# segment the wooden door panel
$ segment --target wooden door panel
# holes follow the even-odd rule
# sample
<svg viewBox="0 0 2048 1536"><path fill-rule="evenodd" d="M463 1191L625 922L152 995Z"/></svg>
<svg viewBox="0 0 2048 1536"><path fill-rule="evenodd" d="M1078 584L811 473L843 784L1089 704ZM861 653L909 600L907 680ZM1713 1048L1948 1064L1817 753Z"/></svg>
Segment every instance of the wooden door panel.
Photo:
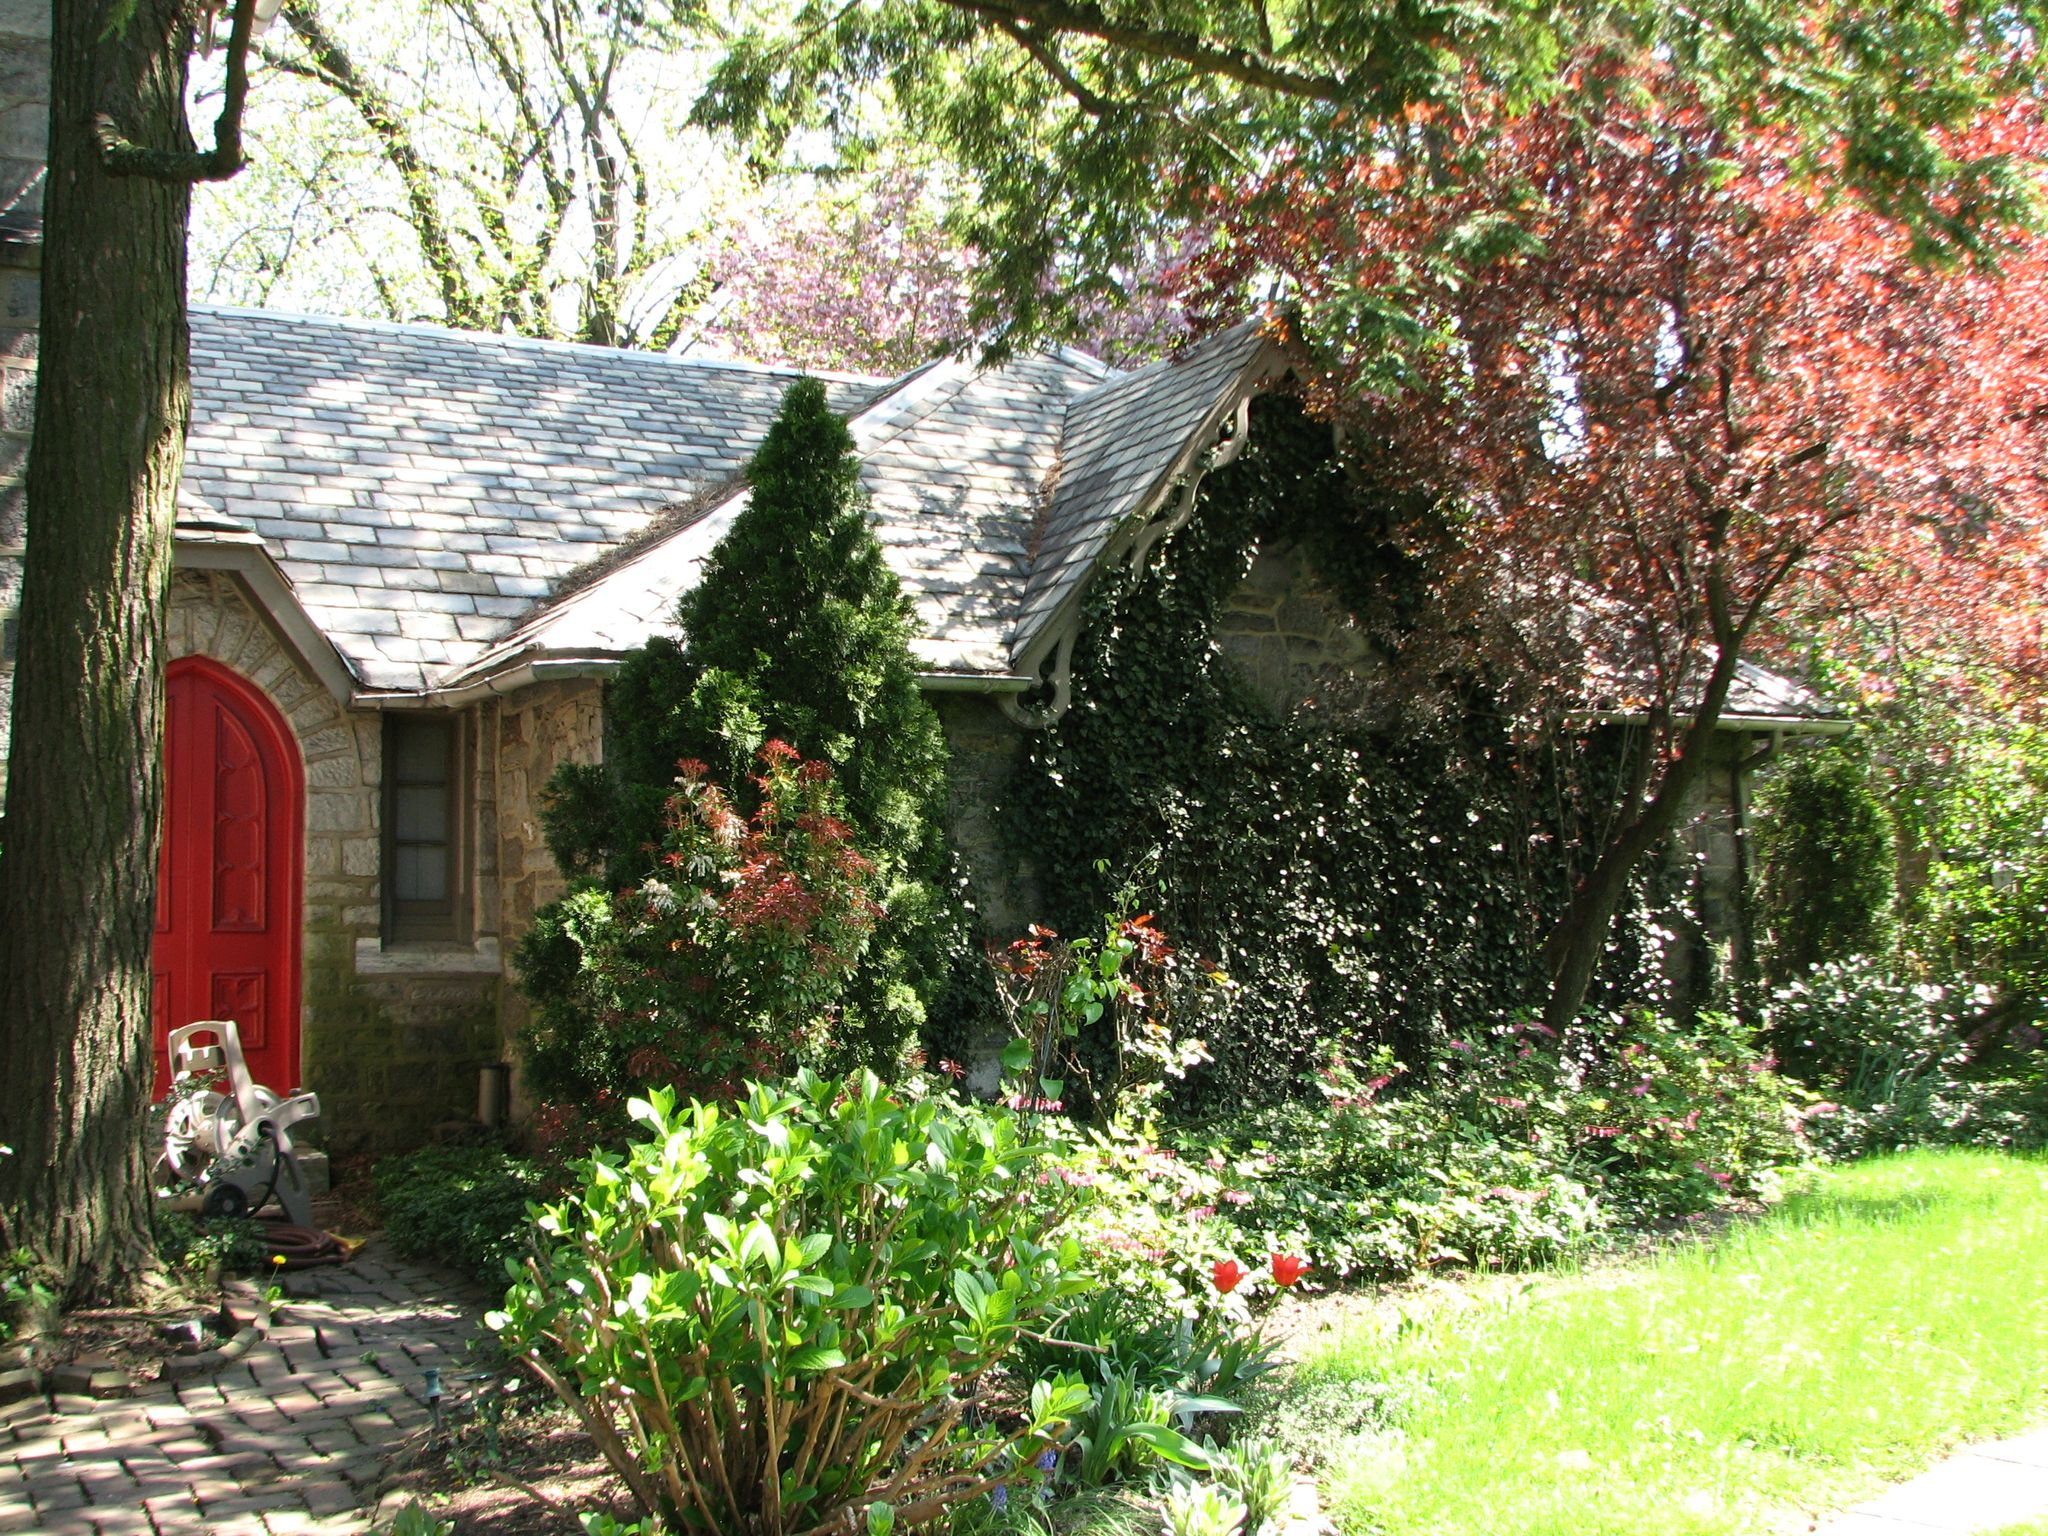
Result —
<svg viewBox="0 0 2048 1536"><path fill-rule="evenodd" d="M266 998L267 973L261 970L215 973L211 976L211 1004L207 1017L235 1021L245 1051L254 1060L269 1047L265 1002Z"/></svg>
<svg viewBox="0 0 2048 1536"><path fill-rule="evenodd" d="M303 778L289 729L261 693L226 669L197 658L175 663L167 679L165 850L161 868L154 964L158 1093L169 1088L164 1041L169 1030L200 1019L234 1019L255 1079L283 1093L298 1086L299 895L302 873Z"/></svg>
<svg viewBox="0 0 2048 1536"><path fill-rule="evenodd" d="M266 866L265 768L249 732L226 707L214 705L214 731L210 925L215 933L265 933L265 899L269 873Z"/></svg>

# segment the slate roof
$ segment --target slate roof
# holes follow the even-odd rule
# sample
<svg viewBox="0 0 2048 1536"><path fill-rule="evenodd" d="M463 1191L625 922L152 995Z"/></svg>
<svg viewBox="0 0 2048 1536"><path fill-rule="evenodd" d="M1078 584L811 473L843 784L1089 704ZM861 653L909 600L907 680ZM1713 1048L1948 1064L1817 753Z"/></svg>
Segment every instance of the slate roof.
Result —
<svg viewBox="0 0 2048 1536"><path fill-rule="evenodd" d="M469 660L526 616L569 573L645 528L664 507L737 474L771 421L794 372L408 326L193 306L193 409L183 493L260 535L309 614L370 688L418 691ZM835 405L851 410L880 391L880 380L830 379Z"/></svg>
<svg viewBox="0 0 2048 1536"><path fill-rule="evenodd" d="M1030 541L1055 470L1068 410L1116 373L1073 353L1029 357L990 374L963 363L937 363L908 377L850 419L878 538L921 619L923 632L912 644L917 662L934 673L1008 675L1019 607L1032 574ZM700 566L747 500L737 487L672 537L660 541L513 632L468 671L482 673L526 653L619 652L668 627L676 597L696 581Z"/></svg>
<svg viewBox="0 0 2048 1536"><path fill-rule="evenodd" d="M746 500L741 470L770 425L794 371L391 324L195 306L192 313L194 407L178 521L192 559L268 557L293 624L327 640L365 694L419 694L464 689L522 665L599 666L668 627L673 606ZM1024 686L1099 563L1165 502L1249 392L1286 365L1284 354L1251 324L1189 347L1177 358L1124 374L1071 351L1032 355L991 371L964 362L936 362L894 381L839 375L825 379L855 438L879 538L922 622L914 650L922 668L976 686ZM1823 714L1819 699L1772 673L1745 665L1728 713L1776 720Z"/></svg>
<svg viewBox="0 0 2048 1536"><path fill-rule="evenodd" d="M1257 324L1244 324L1173 359L1112 379L1073 404L1066 417L1060 479L1041 529L1014 636L1021 651L1080 590L1115 530L1130 516L1149 509L1191 458L1213 442L1219 419L1235 407L1240 384L1272 345Z"/></svg>
<svg viewBox="0 0 2048 1536"><path fill-rule="evenodd" d="M619 655L666 625L674 602L745 499L737 479L795 374L783 370L387 324L194 306L193 420L183 492L187 519L223 518L260 536L308 614L368 690L417 692L461 685L529 655ZM844 376L827 380L834 406L850 415L882 545L924 622L918 657L930 671L999 678L1126 518L1169 480L1195 429L1237 386L1250 352L1247 327L1189 350L1188 359L1125 375L1071 351L1034 355L989 372L961 362L936 363L893 382Z"/></svg>

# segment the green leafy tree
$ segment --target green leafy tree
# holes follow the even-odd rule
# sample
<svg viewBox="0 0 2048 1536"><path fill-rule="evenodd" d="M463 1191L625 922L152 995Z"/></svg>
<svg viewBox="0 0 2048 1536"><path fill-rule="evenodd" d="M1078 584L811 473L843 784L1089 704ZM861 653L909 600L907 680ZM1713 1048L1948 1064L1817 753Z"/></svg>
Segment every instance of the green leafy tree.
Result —
<svg viewBox="0 0 2048 1536"><path fill-rule="evenodd" d="M656 637L621 668L608 697L611 732L603 766L566 766L550 781L549 844L564 873L621 888L643 878L662 842L662 815L684 760L704 763L713 779L733 787L745 814L762 786L748 775L757 749L774 739L833 765L856 847L875 865L867 889L883 910L840 1003L839 1042L856 1059L887 1064L912 1040L964 952L966 925L945 887L951 858L942 822L947 793L946 748L938 720L919 691L908 647L916 621L869 525L850 433L815 380L800 380L747 472L753 494L677 609L681 638ZM537 955L528 989L547 964Z"/></svg>
<svg viewBox="0 0 2048 1536"><path fill-rule="evenodd" d="M1861 756L1851 748L1832 746L1798 754L1771 783L1760 804L1761 910L1766 964L1773 982L1796 979L1817 964L1873 952L1886 941L1895 876L1893 841L1887 815Z"/></svg>
<svg viewBox="0 0 2048 1536"><path fill-rule="evenodd" d="M1983 249L1985 228L2032 199L2031 179L2012 157L1958 154L1952 137L2032 74L2041 18L2035 4L1903 0L1882 10L1760 0L1702 9L1641 0L1599 5L1340 4L1313 0L807 0L737 26L695 114L700 122L742 131L764 155L830 135L853 164L872 149L882 103L907 137L959 167L977 191L956 210L955 227L983 256L973 269L974 317L1005 344L1084 330L1090 309L1131 290L1149 251L1244 198L1284 216L1294 200L1283 167L1315 186L1350 185L1361 166L1439 186L1457 184L1487 162L1491 137L1538 106L1597 109L1618 91L1643 97L1669 84L1721 129L1782 131L1800 143L1803 168L1909 224L1935 247ZM1375 255L1338 221L1301 237L1330 271L1329 299L1308 316L1310 336L1340 351L1413 336L1397 292L1362 277ZM1541 181L1521 186L1467 228L1441 261L1472 265L1546 195ZM1255 274L1236 298L1265 290L1267 274Z"/></svg>

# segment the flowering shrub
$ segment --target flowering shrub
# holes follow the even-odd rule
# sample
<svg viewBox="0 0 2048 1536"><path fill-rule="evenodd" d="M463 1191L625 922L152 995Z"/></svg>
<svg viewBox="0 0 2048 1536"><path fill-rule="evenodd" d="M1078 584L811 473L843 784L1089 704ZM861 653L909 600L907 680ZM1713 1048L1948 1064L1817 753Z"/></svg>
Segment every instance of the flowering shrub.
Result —
<svg viewBox="0 0 2048 1536"><path fill-rule="evenodd" d="M1177 952L1148 914L1130 915L1128 894L1104 920L1101 936L1067 940L1038 925L994 957L999 983L1015 1034L1003 1057L1004 1069L1018 1079L1013 1095L1049 1112L1071 1107L1105 1126L1122 1117L1142 1119L1155 1109L1162 1090L1209 1057L1202 1040L1190 1033L1223 999L1228 980L1213 967Z"/></svg>
<svg viewBox="0 0 2048 1536"><path fill-rule="evenodd" d="M870 863L854 846L829 766L772 740L756 754L758 810L743 818L700 763L684 761L664 810L662 836L653 871L637 886L611 895L587 890L561 904L553 922L535 924L517 955L523 981L541 1006L525 1045L536 1092L584 1106L622 1103L625 1094L663 1085L696 1094L733 1097L744 1078L833 1061L835 1006L880 914L867 892ZM559 1106L542 1129L567 1118Z"/></svg>
<svg viewBox="0 0 2048 1536"><path fill-rule="evenodd" d="M1045 1197L1062 1201L1067 1208L1062 1229L1077 1238L1084 1268L1096 1284L1142 1306L1150 1315L1185 1320L1206 1328L1232 1328L1249 1324L1251 1291L1215 1286L1216 1266L1235 1259L1238 1233L1220 1214L1231 1186L1219 1170L1122 1126L1089 1132L1051 1162L1039 1176L1052 1184Z"/></svg>
<svg viewBox="0 0 2048 1536"><path fill-rule="evenodd" d="M1314 1080L1324 1102L1256 1110L1187 1130L1175 1138L1185 1164L1199 1160L1218 1175L1217 1210L1233 1232L1208 1237L1250 1251L1303 1256L1328 1273L1400 1276L1438 1265L1511 1265L1538 1261L1574 1246L1611 1224L1678 1217L1769 1188L1775 1169L1799 1154L1787 1089L1738 1028L1711 1015L1693 1032L1640 1014L1579 1026L1560 1041L1540 1024L1517 1020L1457 1041L1427 1080L1415 1083L1383 1052L1361 1071L1335 1059Z"/></svg>
<svg viewBox="0 0 2048 1536"><path fill-rule="evenodd" d="M579 1417L643 1511L665 1530L786 1536L801 1532L917 1527L1030 1471L1033 1457L1089 1405L1089 1389L1064 1375L1009 1395L995 1391L990 1372L1044 1316L1078 1289L1076 1241L1048 1238L1044 1211L1021 1196L1043 1149L1021 1140L1018 1119L1004 1111L896 1096L870 1074L846 1086L800 1071L786 1088L754 1084L730 1111L699 1101L678 1109L666 1088L630 1106L644 1133L620 1158L593 1156L580 1189L539 1218L549 1246L489 1321Z"/></svg>

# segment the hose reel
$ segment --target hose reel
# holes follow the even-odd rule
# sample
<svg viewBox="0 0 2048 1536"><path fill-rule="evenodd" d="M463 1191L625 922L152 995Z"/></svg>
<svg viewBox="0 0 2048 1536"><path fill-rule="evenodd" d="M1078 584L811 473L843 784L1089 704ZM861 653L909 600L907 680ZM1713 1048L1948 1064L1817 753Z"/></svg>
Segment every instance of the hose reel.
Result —
<svg viewBox="0 0 2048 1536"><path fill-rule="evenodd" d="M317 1095L303 1092L286 1098L252 1080L233 1020L199 1021L172 1031L167 1042L174 1085L160 1164L175 1181L197 1185L205 1214L224 1216L253 1215L275 1195L291 1224L310 1227L312 1220L309 1192L292 1146L290 1129L320 1113Z"/></svg>

